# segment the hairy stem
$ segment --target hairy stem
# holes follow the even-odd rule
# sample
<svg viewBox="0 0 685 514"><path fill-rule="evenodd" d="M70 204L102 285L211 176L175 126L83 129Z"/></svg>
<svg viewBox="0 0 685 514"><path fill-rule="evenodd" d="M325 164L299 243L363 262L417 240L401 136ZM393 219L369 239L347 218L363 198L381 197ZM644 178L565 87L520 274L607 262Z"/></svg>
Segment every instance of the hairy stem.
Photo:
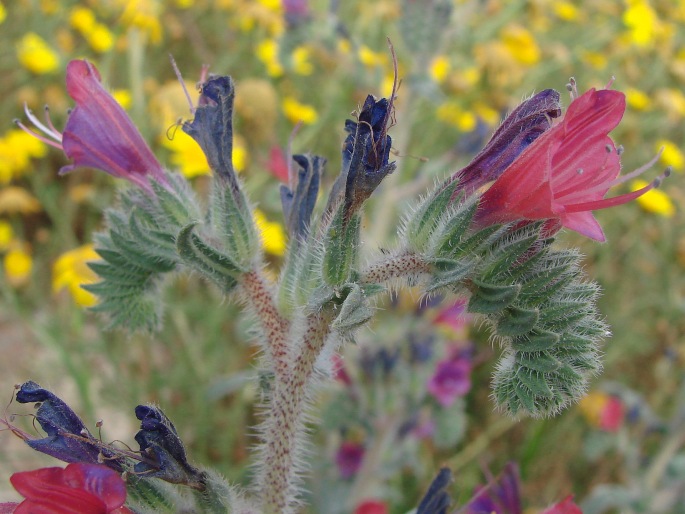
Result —
<svg viewBox="0 0 685 514"><path fill-rule="evenodd" d="M267 345L266 350L273 363L275 375L281 378L287 374L288 364L288 354L287 337L290 323L279 313L274 300L274 295L267 281L256 271L251 271L241 276L241 285L249 303L256 313L261 325Z"/></svg>
<svg viewBox="0 0 685 514"><path fill-rule="evenodd" d="M314 366L328 336L333 315L331 310L325 309L308 317L301 341L300 351L287 375L276 379L269 411L270 417L264 425L261 471L258 483L265 513L274 514L291 513L297 502L297 490L299 477L303 471L301 453L305 442L304 438L306 429L304 421L309 389L314 372Z"/></svg>
<svg viewBox="0 0 685 514"><path fill-rule="evenodd" d="M381 261L373 264L361 272L359 280L360 284L381 284L410 275L422 273L428 273L430 270L428 263L426 263L422 256L412 252L405 252L400 254L388 257Z"/></svg>

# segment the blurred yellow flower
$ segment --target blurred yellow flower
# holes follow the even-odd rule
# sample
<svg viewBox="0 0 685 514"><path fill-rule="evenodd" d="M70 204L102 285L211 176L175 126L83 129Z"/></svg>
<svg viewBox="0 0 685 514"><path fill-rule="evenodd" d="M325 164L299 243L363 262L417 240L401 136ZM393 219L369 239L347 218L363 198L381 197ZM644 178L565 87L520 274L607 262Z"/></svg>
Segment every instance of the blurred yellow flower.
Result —
<svg viewBox="0 0 685 514"><path fill-rule="evenodd" d="M87 262L101 260L91 243L63 253L58 258L53 265L52 272L52 287L54 294L65 289L69 292L75 302L79 305L85 307L91 307L97 303L97 297L91 293L81 288L81 285L96 283L98 276L87 266Z"/></svg>
<svg viewBox="0 0 685 514"><path fill-rule="evenodd" d="M660 162L666 166L671 166L675 171L682 172L685 166L685 156L676 144L669 140L662 139L657 142L656 146L657 150L663 148L663 152L661 155Z"/></svg>
<svg viewBox="0 0 685 514"><path fill-rule="evenodd" d="M0 25L6 18L6 9L3 3L1 1L0 3Z"/></svg>
<svg viewBox="0 0 685 514"><path fill-rule="evenodd" d="M301 122L305 124L314 124L318 119L318 114L314 107L310 105L301 103L292 97L288 96L283 99L282 104L282 108L285 115L288 119L290 121L294 124Z"/></svg>
<svg viewBox="0 0 685 514"><path fill-rule="evenodd" d="M5 220L0 220L0 252L6 251L9 247L14 237L14 232L10 223Z"/></svg>
<svg viewBox="0 0 685 514"><path fill-rule="evenodd" d="M161 142L164 147L171 151L171 156L168 161L187 178L193 178L199 176L211 174L211 170L204 154L201 148L194 139L178 128L173 130L173 137L170 138L165 135L161 138ZM247 162L247 151L240 138L235 136L233 147L233 165L236 171L240 172L245 169Z"/></svg>
<svg viewBox="0 0 685 514"><path fill-rule="evenodd" d="M77 6L71 9L69 17L69 22L72 27L83 34L87 34L92 29L96 22L96 18L94 12L89 8L81 6Z"/></svg>
<svg viewBox="0 0 685 514"><path fill-rule="evenodd" d="M132 102L132 96L130 91L125 89L117 89L112 91L111 92L113 98L126 110L130 109Z"/></svg>
<svg viewBox="0 0 685 514"><path fill-rule="evenodd" d="M580 16L580 12L577 6L571 2L567 1L555 1L553 6L555 15L562 20L571 22L578 20Z"/></svg>
<svg viewBox="0 0 685 514"><path fill-rule="evenodd" d="M361 63L368 67L384 66L387 57L385 53L375 52L365 45L361 45L358 51L358 57Z"/></svg>
<svg viewBox="0 0 685 514"><path fill-rule="evenodd" d="M264 250L268 253L278 256L284 255L286 247L286 237L283 227L280 223L269 221L261 210L255 208L254 217L257 227L261 234L263 246Z"/></svg>
<svg viewBox="0 0 685 514"><path fill-rule="evenodd" d="M448 57L444 55L438 55L432 59L429 65L429 73L431 77L435 82L439 83L443 83L446 79L450 70L450 63Z"/></svg>
<svg viewBox="0 0 685 514"><path fill-rule="evenodd" d="M485 123L489 125L494 126L498 124L501 118L500 112L489 105L484 103L476 102L473 108L478 117L482 119Z"/></svg>
<svg viewBox="0 0 685 514"><path fill-rule="evenodd" d="M36 74L47 74L58 70L60 65L60 59L57 53L37 34L33 32L27 32L19 41L17 48L17 53L19 61L26 69Z"/></svg>
<svg viewBox="0 0 685 514"><path fill-rule="evenodd" d="M337 41L337 48L338 52L339 52L346 55L350 53L351 51L351 45L350 40L345 38L342 38Z"/></svg>
<svg viewBox="0 0 685 514"><path fill-rule="evenodd" d="M394 74L390 74L384 76L382 80L380 90L380 94L384 97L388 98L391 96L394 84Z"/></svg>
<svg viewBox="0 0 685 514"><path fill-rule="evenodd" d="M586 64L597 70L602 70L606 68L608 63L607 57L605 53L592 51L581 51L580 54L581 60Z"/></svg>
<svg viewBox="0 0 685 514"><path fill-rule="evenodd" d="M33 266L33 260L30 254L24 249L19 246L8 251L5 255L3 261L6 280L14 287L20 287L26 284L30 277Z"/></svg>
<svg viewBox="0 0 685 514"><path fill-rule="evenodd" d="M150 43L157 44L162 40L161 7L160 2L153 0L119 0L118 3L122 8L122 13L119 21L126 27L138 29L149 37Z"/></svg>
<svg viewBox="0 0 685 514"><path fill-rule="evenodd" d="M536 64L540 59L540 50L531 32L519 25L512 24L506 27L501 34L501 39L512 56L521 64L530 65Z"/></svg>
<svg viewBox="0 0 685 514"><path fill-rule="evenodd" d="M0 139L0 184L7 184L13 179L19 177L28 169L31 159L44 157L47 152L47 146L34 137L20 129L11 129Z"/></svg>
<svg viewBox="0 0 685 514"><path fill-rule="evenodd" d="M110 50L114 44L114 37L105 24L97 23L88 33L84 35L87 41L93 50L98 53L104 53Z"/></svg>
<svg viewBox="0 0 685 514"><path fill-rule="evenodd" d="M311 61L311 52L309 48L305 46L299 46L294 49L292 55L293 69L297 74L306 76L312 74L314 67Z"/></svg>
<svg viewBox="0 0 685 514"><path fill-rule="evenodd" d="M17 186L9 186L0 189L0 214L29 214L42 211L40 202L25 189Z"/></svg>
<svg viewBox="0 0 685 514"><path fill-rule="evenodd" d="M609 398L607 394L600 392L591 392L584 396L579 403L579 408L581 413L589 423L594 426L598 426L599 424L602 412L607 403Z"/></svg>
<svg viewBox="0 0 685 514"><path fill-rule="evenodd" d="M626 99L628 106L635 110L643 111L649 109L651 106L651 100L649 96L642 91L635 88L627 88L625 91Z"/></svg>
<svg viewBox="0 0 685 514"><path fill-rule="evenodd" d="M675 207L669 196L663 191L659 189L652 189L643 195L637 198L637 202L643 210L666 217L672 217L675 212ZM631 182L631 189L634 191L646 187L649 183L643 180L635 180Z"/></svg>
<svg viewBox="0 0 685 514"><path fill-rule="evenodd" d="M648 46L654 43L656 33L659 31L659 26L660 22L655 11L646 0L628 0L628 8L623 12L622 20L628 31L630 40L634 45L642 47Z"/></svg>
<svg viewBox="0 0 685 514"><path fill-rule="evenodd" d="M268 39L261 42L257 45L255 53L258 59L265 65L268 75L275 78L279 77L283 75L283 69L279 59L279 46L276 40L272 39Z"/></svg>
<svg viewBox="0 0 685 514"><path fill-rule="evenodd" d="M685 117L685 95L681 90L674 88L662 88L657 91L655 95L656 101L664 111L670 122L675 122Z"/></svg>
<svg viewBox="0 0 685 514"><path fill-rule="evenodd" d="M449 124L454 126L459 130L463 132L469 132L475 128L478 120L476 114L473 112L463 110L460 105L454 102L446 102L438 107L436 114L438 119Z"/></svg>

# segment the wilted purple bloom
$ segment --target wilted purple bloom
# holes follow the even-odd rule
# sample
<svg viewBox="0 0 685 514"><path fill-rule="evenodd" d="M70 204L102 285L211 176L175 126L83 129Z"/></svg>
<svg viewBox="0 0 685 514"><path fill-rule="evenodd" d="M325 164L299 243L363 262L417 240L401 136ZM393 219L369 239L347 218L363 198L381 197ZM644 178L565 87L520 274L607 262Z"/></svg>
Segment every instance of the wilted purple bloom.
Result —
<svg viewBox="0 0 685 514"><path fill-rule="evenodd" d="M498 178L511 163L535 140L552 126L552 119L561 116L561 110L559 93L551 89L547 89L537 94L520 104L502 123L482 150L466 167L454 174L450 180L459 180L458 193L463 191L468 195L485 184Z"/></svg>
<svg viewBox="0 0 685 514"><path fill-rule="evenodd" d="M466 395L471 387L471 381L470 377L472 364L469 356L463 353L455 353L447 359L438 362L435 370L427 385L428 392L444 407L448 407L452 405L457 398Z"/></svg>
<svg viewBox="0 0 685 514"><path fill-rule="evenodd" d="M365 451L364 447L361 444L349 441L345 441L340 446L336 454L335 459L340 475L344 479L348 479L354 476L359 470L362 464Z"/></svg>
<svg viewBox="0 0 685 514"><path fill-rule="evenodd" d="M26 108L30 121L45 135L37 134L18 122L19 126L48 144L62 149L73 164L61 168L60 175L81 167L90 167L102 170L115 177L126 179L147 191L151 191L150 178L162 183L167 182L163 169L142 137L140 133L123 109L102 85L99 72L92 64L84 60L73 60L67 65L66 84L68 93L76 103L76 107L70 113L63 133L57 131L48 116L44 125Z"/></svg>
<svg viewBox="0 0 685 514"><path fill-rule="evenodd" d="M140 445L141 454L147 458L135 465L134 471L146 476L159 478L171 483L182 484L199 489L204 488L204 473L190 464L187 459L185 447L178 435L174 425L160 409L154 406L138 405L135 410L136 417L141 421L141 430L136 434L135 439Z"/></svg>
<svg viewBox="0 0 685 514"><path fill-rule="evenodd" d="M101 463L104 455L104 463L108 466L119 471L122 469L120 461L113 458L113 453L109 452L87 429L82 421L67 404L51 392L42 388L36 382L28 381L21 385L16 395L17 403L40 403L35 416L42 429L46 432L47 437L39 439L25 439L26 443L34 449L68 463L82 462L87 463Z"/></svg>
<svg viewBox="0 0 685 514"><path fill-rule="evenodd" d="M521 503L518 466L514 463L510 462L505 467L502 473L496 480L492 480L489 484L478 488L474 497L462 510L466 514L522 514L523 511Z"/></svg>

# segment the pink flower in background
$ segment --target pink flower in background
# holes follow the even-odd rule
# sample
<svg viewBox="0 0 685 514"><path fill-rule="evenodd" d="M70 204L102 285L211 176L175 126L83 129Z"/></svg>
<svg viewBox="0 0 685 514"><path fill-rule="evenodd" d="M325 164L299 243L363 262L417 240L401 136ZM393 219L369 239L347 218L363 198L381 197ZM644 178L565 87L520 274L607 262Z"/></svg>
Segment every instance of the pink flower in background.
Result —
<svg viewBox="0 0 685 514"><path fill-rule="evenodd" d="M0 505L0 513L29 514L133 514L130 510L123 506L126 499L126 485L117 472L103 465L82 463L73 463L64 468L55 467L43 468L32 471L16 473L11 476L10 481L17 491L27 499L17 504L6 503Z"/></svg>
<svg viewBox="0 0 685 514"><path fill-rule="evenodd" d="M661 177L642 189L612 198L604 198L609 189L639 175L656 162L658 156L640 169L620 177L620 154L608 133L616 127L624 114L626 103L624 94L617 91L591 89L581 96L576 94L565 115L559 122L533 142L504 172L482 196L479 223L483 225L527 219L533 220L556 219L565 227L599 241L605 241L604 233L591 211L616 206L637 198L659 184Z"/></svg>
<svg viewBox="0 0 685 514"><path fill-rule="evenodd" d="M467 394L471 387L471 372L472 366L471 359L467 351L461 351L455 348L447 359L438 362L435 370L427 385L428 392L444 407L449 407L455 402L457 398Z"/></svg>
<svg viewBox="0 0 685 514"><path fill-rule="evenodd" d="M610 395L601 411L599 421L599 428L608 432L617 432L622 425L625 418L625 408L623 403L617 396Z"/></svg>
<svg viewBox="0 0 685 514"><path fill-rule="evenodd" d="M344 479L348 479L354 476L359 470L362 464L365 451L364 447L358 443L349 441L345 441L340 446L336 454L335 459L340 475Z"/></svg>
<svg viewBox="0 0 685 514"><path fill-rule="evenodd" d="M73 160L73 164L63 167L59 172L63 174L80 167L90 167L100 169L115 177L125 179L148 191L152 191L148 179L153 178L162 184L167 182L162 166L155 157L138 130L123 109L102 85L99 72L92 64L84 60L73 60L68 64L66 78L67 91L77 104L70 114L63 133L57 131L48 116L44 125L27 108L26 112L30 120L44 135L35 133L20 123L18 125L47 144L62 149L68 158Z"/></svg>
<svg viewBox="0 0 685 514"><path fill-rule="evenodd" d="M379 500L365 500L356 507L354 514L388 514L389 510L386 504Z"/></svg>
<svg viewBox="0 0 685 514"><path fill-rule="evenodd" d="M583 514L581 509L575 503L573 500L573 496L568 496L563 500L552 506L543 511L541 514Z"/></svg>

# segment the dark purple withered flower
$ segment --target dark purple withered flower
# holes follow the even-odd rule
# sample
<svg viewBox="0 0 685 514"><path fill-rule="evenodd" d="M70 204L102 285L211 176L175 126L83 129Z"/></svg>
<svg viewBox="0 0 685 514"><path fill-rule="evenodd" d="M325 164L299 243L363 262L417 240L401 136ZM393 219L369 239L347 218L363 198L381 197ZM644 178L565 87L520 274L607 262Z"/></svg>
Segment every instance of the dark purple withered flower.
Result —
<svg viewBox="0 0 685 514"><path fill-rule="evenodd" d="M472 365L470 355L464 351L454 351L444 360L438 362L435 370L427 385L427 390L438 402L443 407L448 407L452 405L456 399L467 394L471 387L471 373Z"/></svg>
<svg viewBox="0 0 685 514"><path fill-rule="evenodd" d="M135 439L140 446L141 454L146 458L135 465L134 470L144 476L159 478L168 482L187 485L196 489L204 489L205 474L190 464L187 459L185 447L178 435L174 425L158 407L140 405L135 408L136 417L141 421L141 430L136 434Z"/></svg>
<svg viewBox="0 0 685 514"><path fill-rule="evenodd" d="M68 463L82 462L87 463L102 463L118 471L122 470L121 461L90 433L82 421L67 404L51 392L42 388L36 382L28 381L21 385L15 397L18 403L40 403L35 416L42 429L46 432L48 437L37 439L22 437L29 446L36 450Z"/></svg>
<svg viewBox="0 0 685 514"><path fill-rule="evenodd" d="M447 510L451 503L451 499L447 489L452 481L452 476L450 468L442 467L430 485L426 494L422 499L416 511L416 514L447 514Z"/></svg>
<svg viewBox="0 0 685 514"><path fill-rule="evenodd" d="M56 130L46 112L46 125L39 121L27 108L26 113L30 120L43 134L36 133L19 122L16 124L46 143L63 150L68 158L74 163L60 169L60 175L69 172L76 168L87 167L99 169L115 177L126 179L147 191L152 192L149 180L153 179L163 184L168 183L164 171L136 127L123 109L102 85L99 72L92 64L84 60L73 60L67 65L66 84L68 93L76 103L76 107L70 112L63 134Z"/></svg>
<svg viewBox="0 0 685 514"><path fill-rule="evenodd" d="M547 89L531 97L523 102L507 116L486 145L467 166L453 175L449 180L459 180L459 186L456 192L463 192L468 195L487 183L497 179L512 162L535 140L552 126L552 119L561 116L560 97L558 91Z"/></svg>

